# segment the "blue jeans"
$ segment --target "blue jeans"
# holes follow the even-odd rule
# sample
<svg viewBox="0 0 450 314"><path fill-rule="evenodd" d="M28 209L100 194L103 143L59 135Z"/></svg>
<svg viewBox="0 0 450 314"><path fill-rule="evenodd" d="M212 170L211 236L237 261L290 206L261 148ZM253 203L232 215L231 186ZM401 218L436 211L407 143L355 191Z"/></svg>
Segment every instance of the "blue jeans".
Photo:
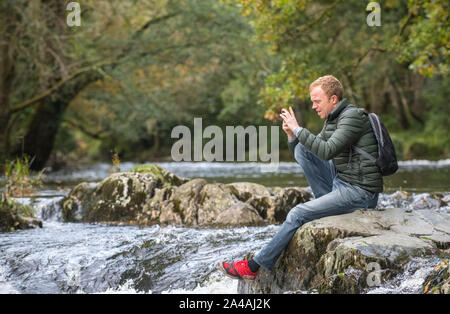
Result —
<svg viewBox="0 0 450 314"><path fill-rule="evenodd" d="M296 160L302 168L309 184L316 199L300 204L292 208L288 214L285 221L272 239L253 259L253 260L266 269L271 270L284 249L288 244L299 227L306 223L323 217L350 213L359 208L375 208L378 201L378 193L373 193L343 181L337 176L337 172L332 161L326 161L319 158L300 143L294 148L294 155Z"/></svg>

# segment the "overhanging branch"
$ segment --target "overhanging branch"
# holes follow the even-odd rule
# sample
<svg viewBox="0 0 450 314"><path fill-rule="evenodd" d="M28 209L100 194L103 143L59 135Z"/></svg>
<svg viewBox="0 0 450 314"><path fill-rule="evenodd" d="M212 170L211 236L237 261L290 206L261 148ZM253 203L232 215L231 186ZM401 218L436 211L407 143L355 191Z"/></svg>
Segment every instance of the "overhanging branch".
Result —
<svg viewBox="0 0 450 314"><path fill-rule="evenodd" d="M10 110L10 114L13 114L23 110L33 105L33 104L50 95L61 87L69 81L77 77L82 74L92 71L96 71L100 67L107 65L115 63L111 61L104 61L94 65L82 68L67 76L59 81L51 87L45 91L33 97L26 100L15 106Z"/></svg>
<svg viewBox="0 0 450 314"><path fill-rule="evenodd" d="M71 119L66 118L65 120L64 118L64 122L68 123L71 126L79 130L89 136L95 139L102 139L104 138L103 133L104 135L105 131L92 132L87 129L81 124Z"/></svg>
<svg viewBox="0 0 450 314"><path fill-rule="evenodd" d="M60 80L55 84L48 89L43 92L16 105L10 110L9 109L8 115L16 113L21 111L31 106L41 100L50 95L56 91L68 82L82 74L92 71L99 71L102 67L110 65L116 65L123 62L125 58L124 58L128 53L130 46L124 48L121 54L119 54L119 57L112 60L101 61L95 64L88 66L82 68L65 77ZM141 27L133 34L132 39L135 39L142 35L149 27L153 25L169 19L181 13L179 12L175 12L163 16L152 19L147 22Z"/></svg>

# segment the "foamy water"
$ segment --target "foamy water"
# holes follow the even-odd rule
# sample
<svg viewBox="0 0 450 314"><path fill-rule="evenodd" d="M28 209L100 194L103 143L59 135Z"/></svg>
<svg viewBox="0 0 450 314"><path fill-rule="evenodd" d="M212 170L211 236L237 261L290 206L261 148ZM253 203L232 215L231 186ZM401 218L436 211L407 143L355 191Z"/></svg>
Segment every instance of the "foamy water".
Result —
<svg viewBox="0 0 450 314"><path fill-rule="evenodd" d="M372 288L368 292L368 294L413 294L422 293L423 289L423 284L426 277L428 275L432 272L435 266L441 262L441 259L430 257L432 258L414 258L410 260L405 268L405 271L397 276L393 279L383 283L381 286Z"/></svg>
<svg viewBox="0 0 450 314"><path fill-rule="evenodd" d="M216 265L219 260L231 261L243 258L248 252L259 250L275 233L278 226L232 228L226 229L199 229L168 226L164 227L155 226L140 229L132 226L113 227L104 225L65 223L47 220L42 229L22 230L0 235L2 239L0 246L0 265L4 265L0 272L0 287L3 293L175 293L236 293L237 283L222 275Z"/></svg>

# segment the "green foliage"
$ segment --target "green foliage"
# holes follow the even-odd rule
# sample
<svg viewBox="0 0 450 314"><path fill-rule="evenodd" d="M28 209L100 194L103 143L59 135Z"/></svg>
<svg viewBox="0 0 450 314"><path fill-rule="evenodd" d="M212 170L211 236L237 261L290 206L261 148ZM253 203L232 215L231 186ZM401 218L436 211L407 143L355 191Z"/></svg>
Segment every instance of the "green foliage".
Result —
<svg viewBox="0 0 450 314"><path fill-rule="evenodd" d="M450 157L450 126L448 123L448 118L450 115L450 108L448 105L448 100L450 96L450 78L440 79L436 78L429 80L427 86L424 88L423 97L426 104L425 121L424 129L411 134L405 134L406 142L405 158L409 158L416 157L437 159L436 158Z"/></svg>
<svg viewBox="0 0 450 314"><path fill-rule="evenodd" d="M193 1L169 1L165 4L145 3L139 2L119 16L114 16L115 24L124 24L120 29L121 37L105 29L103 36L97 41L90 32L83 39L77 40L77 51L83 59L95 54L104 54L113 45L120 47L131 45L126 61L106 72L101 83L90 85L70 107L66 115L67 119L85 128L83 132L88 136L99 135L101 154L108 155L113 146L123 158L129 159L137 156L136 152L141 152L152 147L152 155L158 154L171 145L170 133L173 127L180 124L190 126L195 117L203 117L204 123L221 125L232 124L267 124L263 117L265 108L261 103L257 104L258 95L265 78L279 65L279 58L267 54L264 44L254 41L254 31L236 7L214 0L197 0ZM130 20L147 20L141 12L156 12L160 10L159 15L174 15L168 19L149 28L137 38L133 34L141 23L129 24ZM98 28L104 26L103 17L98 17L94 11L86 22L90 26ZM113 4L115 9L122 12L125 3Z"/></svg>
<svg viewBox="0 0 450 314"><path fill-rule="evenodd" d="M333 73L344 85L345 95L352 103L382 115L389 129L393 130L395 140L399 149L405 152L405 158L429 156L444 157L449 155L449 126L439 120L447 118L447 101L439 99L429 102L430 97L425 90L429 84L427 77L435 76L434 86L445 86L448 75L448 2L437 0L412 0L408 1L390 0L379 2L381 6L381 27L369 27L366 22L368 1L359 1L324 0L320 1L300 0L270 1L248 0L236 0L240 5L241 13L249 19L259 39L269 45L273 54L282 58L281 68L268 76L259 96L259 103L267 108L265 118L275 121L281 108L289 106L298 98L308 102L310 83L320 76ZM310 117L304 116L306 126L310 127ZM441 89L436 95L444 95Z"/></svg>
<svg viewBox="0 0 450 314"><path fill-rule="evenodd" d="M398 52L397 61L404 63L408 63L411 70L415 71L425 76L441 75L446 76L450 76L450 71L448 63L449 51L449 18L450 6L448 1L436 0L410 0L408 3L408 14L400 21L401 25L399 33L394 39L393 49Z"/></svg>
<svg viewBox="0 0 450 314"><path fill-rule="evenodd" d="M63 123L60 127L57 134L55 141L55 150L63 154L68 154L72 151L73 151L77 148L77 144L74 135L73 131L67 124Z"/></svg>
<svg viewBox="0 0 450 314"><path fill-rule="evenodd" d="M309 109L309 84L319 76L332 73L341 80L345 88L345 94L354 104L380 114L394 135L397 144L409 159L424 150L442 158L449 154L449 130L445 120L448 116L448 104L442 86L448 85L448 2L440 0L380 0L382 27L369 27L366 22L368 1L354 0L294 0L272 1L250 0L210 0L126 1L86 0L81 3L82 15L81 27L67 27L65 20L67 12L62 1L45 1L7 0L0 3L0 38L5 44L0 56L5 66L0 67L0 91L2 102L0 109L0 129L4 135L0 144L0 156L15 156L32 118L38 114L39 101L23 107L32 98L50 91L49 99L60 99L71 103L63 117L58 115L41 123L60 125L54 148L56 154L78 160L82 157L109 159L112 147L124 159L148 160L149 156L168 155L172 141L170 134L173 127L180 124L191 126L195 117L203 117L204 124L227 125L260 125L277 122L279 110L302 100L304 125L317 133L323 123ZM55 102L54 108L47 108L58 112L59 103ZM91 81L85 78L86 73L96 78Z"/></svg>
<svg viewBox="0 0 450 314"><path fill-rule="evenodd" d="M7 161L5 165L5 175L7 180L6 187L6 194L15 197L22 197L34 193L34 190L42 185L42 180L44 169L36 174L31 173L30 166L34 159L30 159L27 155L23 155L22 159L18 157L12 161Z"/></svg>

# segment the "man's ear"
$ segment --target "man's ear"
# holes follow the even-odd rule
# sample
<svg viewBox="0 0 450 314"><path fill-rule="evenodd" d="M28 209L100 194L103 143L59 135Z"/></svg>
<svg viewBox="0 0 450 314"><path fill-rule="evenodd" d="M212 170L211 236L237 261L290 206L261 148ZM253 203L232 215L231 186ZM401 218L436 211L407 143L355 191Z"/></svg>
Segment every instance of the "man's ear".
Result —
<svg viewBox="0 0 450 314"><path fill-rule="evenodd" d="M339 102L339 100L337 96L336 95L332 95L331 98L331 100L334 106L336 106Z"/></svg>

